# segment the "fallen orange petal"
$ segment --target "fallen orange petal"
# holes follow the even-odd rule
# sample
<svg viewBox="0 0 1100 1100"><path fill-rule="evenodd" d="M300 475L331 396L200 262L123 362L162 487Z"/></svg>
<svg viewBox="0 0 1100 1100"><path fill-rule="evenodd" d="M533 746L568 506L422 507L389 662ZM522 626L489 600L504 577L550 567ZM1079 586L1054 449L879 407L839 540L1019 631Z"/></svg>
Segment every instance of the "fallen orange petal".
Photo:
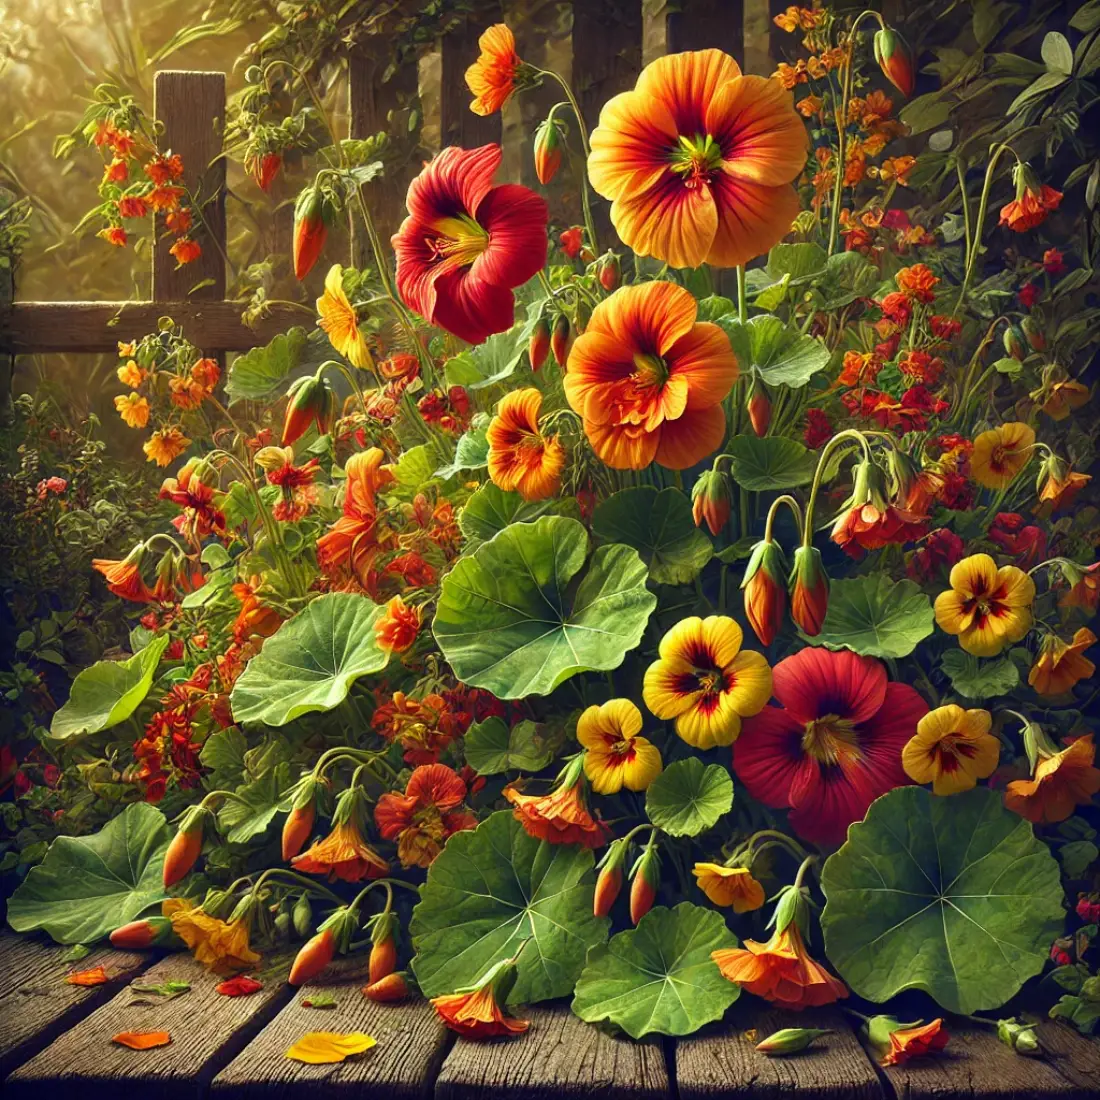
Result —
<svg viewBox="0 0 1100 1100"><path fill-rule="evenodd" d="M111 979L103 964L86 970L71 972L66 978L66 983L81 986L93 986L106 983Z"/></svg>
<svg viewBox="0 0 1100 1100"><path fill-rule="evenodd" d="M135 1050L144 1050L168 1045L171 1041L170 1033L161 1031L151 1031L147 1032L135 1031L128 1031L113 1035L111 1041Z"/></svg>

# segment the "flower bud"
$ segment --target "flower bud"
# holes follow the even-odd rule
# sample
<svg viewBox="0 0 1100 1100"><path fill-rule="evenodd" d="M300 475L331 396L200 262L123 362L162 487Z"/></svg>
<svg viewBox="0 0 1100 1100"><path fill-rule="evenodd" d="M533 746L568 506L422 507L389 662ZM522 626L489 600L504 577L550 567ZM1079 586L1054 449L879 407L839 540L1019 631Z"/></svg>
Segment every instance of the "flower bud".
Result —
<svg viewBox="0 0 1100 1100"><path fill-rule="evenodd" d="M298 855L312 834L316 812L316 797L319 785L318 780L311 775L307 775L297 786L297 793L283 828L282 835L282 859L288 863L294 856Z"/></svg>
<svg viewBox="0 0 1100 1100"><path fill-rule="evenodd" d="M1004 348L1008 356L1021 361L1025 358L1028 352L1028 348L1024 334L1019 325L1010 323L1004 331L1002 339Z"/></svg>
<svg viewBox="0 0 1100 1100"><path fill-rule="evenodd" d="M562 136L559 125L552 114L539 125L535 133L534 142L534 159L536 174L541 185L547 185L554 177L559 169L562 159Z"/></svg>
<svg viewBox="0 0 1100 1100"><path fill-rule="evenodd" d="M627 850L627 843L620 839L612 842L599 864L600 871L596 883L593 909L595 917L607 917L620 892L623 880L623 864Z"/></svg>
<svg viewBox="0 0 1100 1100"><path fill-rule="evenodd" d="M883 27L874 35L873 48L875 59L886 78L907 98L911 96L915 87L916 77L915 63L910 49L900 34L892 28Z"/></svg>
<svg viewBox="0 0 1100 1100"><path fill-rule="evenodd" d="M1029 1056L1041 1056L1042 1048L1035 1029L1035 1025L1015 1018L997 1020L997 1035L999 1040L1020 1055Z"/></svg>
<svg viewBox="0 0 1100 1100"><path fill-rule="evenodd" d="M298 936L303 938L309 935L313 928L312 908L308 893L303 893L294 904L291 914L293 929Z"/></svg>
<svg viewBox="0 0 1100 1100"><path fill-rule="evenodd" d="M290 985L299 986L317 976L331 963L336 951L336 938L332 927L326 927L313 936L299 951L292 966L288 979Z"/></svg>
<svg viewBox="0 0 1100 1100"><path fill-rule="evenodd" d="M293 263L295 276L299 281L303 280L315 264L323 249L327 233L325 214L325 204L320 189L311 185L300 194L295 207L293 242Z"/></svg>
<svg viewBox="0 0 1100 1100"><path fill-rule="evenodd" d="M1022 319L1019 326L1032 350L1040 352L1046 349L1047 343L1043 330L1035 318L1029 315Z"/></svg>
<svg viewBox="0 0 1100 1100"><path fill-rule="evenodd" d="M404 999L410 994L410 988L407 972L401 971L389 974L377 981L363 987L362 992L371 1001L377 1003L395 1003Z"/></svg>
<svg viewBox="0 0 1100 1100"><path fill-rule="evenodd" d="M784 580L786 573L786 564L781 547L774 541L762 540L753 547L741 585L744 595L745 614L762 645L770 645L781 627L786 612L787 596Z"/></svg>
<svg viewBox="0 0 1100 1100"><path fill-rule="evenodd" d="M315 423L320 434L325 434L330 430L336 414L336 395L323 375L313 374L296 380L287 391L289 399L284 420L282 443L285 446L293 443L307 431L311 423Z"/></svg>
<svg viewBox="0 0 1100 1100"><path fill-rule="evenodd" d="M770 1035L754 1047L759 1052L771 1055L780 1055L798 1052L804 1050L820 1036L831 1033L830 1029L800 1028L784 1028Z"/></svg>
<svg viewBox="0 0 1100 1100"><path fill-rule="evenodd" d="M660 859L657 847L648 844L634 865L630 898L630 915L632 923L636 925L651 908L656 897L660 876Z"/></svg>
<svg viewBox="0 0 1100 1100"><path fill-rule="evenodd" d="M144 949L156 946L175 945L182 943L174 933L171 922L167 917L153 916L148 918L131 922L114 930L109 937L112 946L119 949Z"/></svg>
<svg viewBox="0 0 1100 1100"><path fill-rule="evenodd" d="M616 290L621 284L621 267L619 257L613 253L609 253L600 259L598 270L598 278L603 289L610 293Z"/></svg>
<svg viewBox="0 0 1100 1100"><path fill-rule="evenodd" d="M266 193L269 189L282 164L282 155L276 152L270 152L250 157L245 166L260 189Z"/></svg>
<svg viewBox="0 0 1100 1100"><path fill-rule="evenodd" d="M397 960L397 948L395 936L396 926L396 917L391 912L381 914L375 919L372 931L372 946L369 958L369 982L371 986L395 971Z"/></svg>
<svg viewBox="0 0 1100 1100"><path fill-rule="evenodd" d="M746 406L750 422L754 432L759 438L766 435L771 420L772 406L766 389L754 375Z"/></svg>
<svg viewBox="0 0 1100 1100"><path fill-rule="evenodd" d="M200 804L187 809L182 817L176 834L170 843L165 855L163 867L163 885L167 888L172 886L182 879L190 872L200 855L203 847L203 830L205 819L211 812Z"/></svg>
<svg viewBox="0 0 1100 1100"><path fill-rule="evenodd" d="M560 314L555 320L551 337L551 349L558 364L564 367L566 363L571 342L572 327L569 320L564 314Z"/></svg>
<svg viewBox="0 0 1100 1100"><path fill-rule="evenodd" d="M545 318L540 316L530 336L528 352L532 371L539 371L545 362L550 349L551 336L549 324Z"/></svg>
<svg viewBox="0 0 1100 1100"><path fill-rule="evenodd" d="M819 635L828 609L829 580L824 568L820 551L813 547L800 546L795 550L794 563L789 580L791 618L799 629L811 637Z"/></svg>
<svg viewBox="0 0 1100 1100"><path fill-rule="evenodd" d="M729 518L732 504L732 489L728 475L715 467L700 474L692 488L692 506L694 522L698 528L705 522L712 535L717 536L725 526Z"/></svg>

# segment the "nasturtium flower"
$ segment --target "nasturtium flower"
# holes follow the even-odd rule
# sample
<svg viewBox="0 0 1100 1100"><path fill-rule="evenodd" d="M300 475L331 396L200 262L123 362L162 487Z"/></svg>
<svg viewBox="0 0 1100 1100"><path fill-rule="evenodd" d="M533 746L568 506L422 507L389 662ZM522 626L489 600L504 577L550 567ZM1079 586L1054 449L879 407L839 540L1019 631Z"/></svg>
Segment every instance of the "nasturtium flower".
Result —
<svg viewBox="0 0 1100 1100"><path fill-rule="evenodd" d="M712 903L721 907L730 907L738 914L761 908L765 901L765 892L763 887L753 876L749 868L741 866L729 866L706 862L695 863L692 871L699 887Z"/></svg>
<svg viewBox="0 0 1100 1100"><path fill-rule="evenodd" d="M639 736L643 723L641 711L629 699L612 699L605 704L589 706L578 719L577 740L585 747L584 770L593 788L598 794L615 794L624 787L634 791L644 791L661 772L662 762L659 750L646 738Z"/></svg>
<svg viewBox="0 0 1100 1100"><path fill-rule="evenodd" d="M979 779L988 778L998 766L1001 742L991 733L992 717L985 709L964 709L954 704L947 704L929 712L918 722L916 732L902 750L902 764L907 775L916 783L932 783L934 795L949 795L972 789Z"/></svg>
<svg viewBox="0 0 1100 1100"><path fill-rule="evenodd" d="M1035 510L1036 514L1046 517L1053 513L1071 507L1078 493L1091 481L1091 475L1074 470L1063 459L1052 455L1042 466L1039 482L1038 504Z"/></svg>
<svg viewBox="0 0 1100 1100"><path fill-rule="evenodd" d="M1075 633L1071 642L1067 643L1055 634L1048 634L1043 638L1038 656L1029 674L1028 682L1040 695L1058 695L1070 691L1078 681L1092 677L1096 665L1082 654L1097 642L1097 636L1087 628L1080 628Z"/></svg>
<svg viewBox="0 0 1100 1100"><path fill-rule="evenodd" d="M545 436L538 427L542 395L534 386L508 392L501 400L486 432L489 447L488 470L491 481L504 491L516 491L528 501L541 500L554 495L560 487L561 473L565 463L565 451L557 436Z"/></svg>
<svg viewBox="0 0 1100 1100"><path fill-rule="evenodd" d="M588 172L594 190L612 201L611 220L621 240L638 254L652 256L675 267L694 268L704 263L731 268L763 254L786 235L799 211L798 195L791 185L805 167L807 144L805 125L794 108L793 97L777 79L743 75L734 59L716 48L663 56L644 68L633 90L615 96L603 106L597 128L592 133Z"/></svg>
<svg viewBox="0 0 1100 1100"><path fill-rule="evenodd" d="M151 411L149 402L147 398L134 392L126 393L114 397L114 405L124 423L129 427L137 429L144 428L148 423Z"/></svg>
<svg viewBox="0 0 1100 1100"><path fill-rule="evenodd" d="M1031 606L1035 596L1035 585L1030 576L1018 567L1009 565L998 568L993 558L986 554L977 554L963 559L954 565L949 576L950 589L940 594L935 601L935 619L941 630L959 637L959 644L967 652L979 657L991 657L1023 638L1031 628L1033 620Z"/></svg>
<svg viewBox="0 0 1100 1100"><path fill-rule="evenodd" d="M467 792L466 782L448 766L437 763L414 768L403 795L391 792L380 796L374 811L375 821L382 838L397 841L398 856L404 866L428 867L442 850L447 839L456 832L474 827L477 821L472 814L460 808Z"/></svg>
<svg viewBox="0 0 1100 1100"><path fill-rule="evenodd" d="M772 808L790 808L789 822L800 837L821 844L841 844L851 823L862 819L873 799L909 781L902 767L901 754L929 707L908 684L889 682L883 663L847 650L834 651L810 646L779 662L773 669L774 695L780 706L768 706L747 721L733 752L734 771L752 796Z"/></svg>
<svg viewBox="0 0 1100 1100"><path fill-rule="evenodd" d="M349 787L340 796L333 819L333 826L329 835L314 842L311 847L291 861L295 870L313 874L327 874L333 879L350 882L383 877L389 872L389 864L364 838L360 823L361 809L366 797L360 787Z"/></svg>
<svg viewBox="0 0 1100 1100"><path fill-rule="evenodd" d="M999 224L1021 233L1036 227L1044 221L1050 213L1057 209L1063 197L1062 193L1038 180L1031 168L1025 164L1017 164L1014 170L1016 189L1015 198L1001 208Z"/></svg>
<svg viewBox="0 0 1100 1100"><path fill-rule="evenodd" d="M503 1008L509 991L515 983L516 970L514 961L508 961L493 968L476 987L448 995L431 998L431 1003L440 1019L450 1028L467 1039L483 1039L522 1033L528 1029L529 1022L506 1014Z"/></svg>
<svg viewBox="0 0 1100 1100"><path fill-rule="evenodd" d="M710 616L704 620L693 616L680 621L665 634L659 645L659 659L650 666L644 677L643 698L650 711L663 720L675 719L676 733L686 742L702 750L732 744L741 732L742 718L758 714L766 704L772 693L772 671L761 653L741 650L743 631L733 619L723 616Z"/></svg>
<svg viewBox="0 0 1100 1100"><path fill-rule="evenodd" d="M943 1024L942 1018L937 1018L924 1025L920 1021L904 1024L892 1016L880 1015L870 1018L863 1030L881 1066L901 1065L916 1057L920 1057L943 1050L949 1040L949 1034Z"/></svg>
<svg viewBox="0 0 1100 1100"><path fill-rule="evenodd" d="M145 603L152 602L154 598L142 575L142 564L146 555L145 543L139 543L122 560L94 559L91 563L92 567L103 576L110 591L121 598L132 602Z"/></svg>
<svg viewBox="0 0 1100 1100"><path fill-rule="evenodd" d="M517 74L522 62L517 53L515 39L512 31L506 24L500 23L491 26L483 32L478 41L480 52L478 59L466 70L465 79L468 88L475 97L470 106L472 112L481 116L492 115L503 107L515 89Z"/></svg>
<svg viewBox="0 0 1100 1100"><path fill-rule="evenodd" d="M162 914L169 919L176 935L185 942L196 960L212 970L222 973L254 967L262 961L260 955L250 949L249 942L249 921L244 917L227 922L211 916L185 899L172 898L162 903Z"/></svg>
<svg viewBox="0 0 1100 1100"><path fill-rule="evenodd" d="M671 469L687 469L720 447L726 426L722 402L738 377L738 365L725 332L712 322L697 322L697 301L686 289L670 282L649 282L623 287L595 307L584 333L578 336L569 353L564 388L569 405L583 418L584 430L598 457L615 469L642 469L654 461Z"/></svg>
<svg viewBox="0 0 1100 1100"><path fill-rule="evenodd" d="M1061 751L1039 752L1031 779L1011 781L1006 787L1005 806L1035 824L1051 824L1063 821L1070 817L1078 805L1088 805L1100 789L1100 770L1094 766L1096 751L1092 736L1088 734L1075 740Z"/></svg>
<svg viewBox="0 0 1100 1100"><path fill-rule="evenodd" d="M480 344L492 334L510 329L514 321L513 288L522 285L542 269L546 262L548 209L544 200L527 188L516 184L493 185L493 177L503 157L500 145L490 144L470 151L450 146L437 155L410 184L406 201L409 215L391 240L396 257L396 283L402 299L429 322L472 344Z"/></svg>
<svg viewBox="0 0 1100 1100"><path fill-rule="evenodd" d="M327 334L334 349L342 355L354 366L361 369L372 369L374 365L367 343L365 335L360 328L356 311L343 288L343 268L338 264L333 264L326 276L322 296L315 301L319 317L318 326Z"/></svg>
<svg viewBox="0 0 1100 1100"><path fill-rule="evenodd" d="M583 764L582 757L577 756L560 774L553 789L546 795L524 795L513 786L504 787L503 795L514 807L514 815L529 835L553 844L580 844L590 848L599 848L608 841L609 829L589 812L585 799L582 776Z"/></svg>
<svg viewBox="0 0 1100 1100"><path fill-rule="evenodd" d="M1028 425L1020 421L1011 421L981 433L975 438L970 464L972 477L983 487L995 490L1006 489L1030 461L1035 442L1035 431Z"/></svg>
<svg viewBox="0 0 1100 1100"><path fill-rule="evenodd" d="M192 442L178 426L169 426L155 431L143 445L143 450L149 460L162 467L168 466L177 458L185 452Z"/></svg>
<svg viewBox="0 0 1100 1100"><path fill-rule="evenodd" d="M374 631L379 647L392 654L406 652L415 641L421 627L421 609L414 605L407 605L399 594L390 599L386 605L384 614L376 621Z"/></svg>

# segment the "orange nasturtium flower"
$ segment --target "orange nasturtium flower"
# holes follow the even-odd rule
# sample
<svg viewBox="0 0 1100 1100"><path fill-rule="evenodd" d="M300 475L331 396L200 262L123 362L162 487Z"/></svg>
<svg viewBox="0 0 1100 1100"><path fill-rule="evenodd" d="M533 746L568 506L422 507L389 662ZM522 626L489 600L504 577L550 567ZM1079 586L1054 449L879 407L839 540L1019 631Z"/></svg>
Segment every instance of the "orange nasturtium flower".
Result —
<svg viewBox="0 0 1100 1100"><path fill-rule="evenodd" d="M170 254L176 259L177 264L181 266L194 261L202 255L202 249L200 244L190 237L180 236L169 249Z"/></svg>
<svg viewBox="0 0 1100 1100"><path fill-rule="evenodd" d="M135 392L117 395L114 399L114 405L124 423L129 427L137 429L144 428L148 423L150 416L150 405L147 398Z"/></svg>
<svg viewBox="0 0 1100 1100"><path fill-rule="evenodd" d="M169 426L155 431L143 445L143 450L148 460L155 462L158 466L165 467L185 452L191 441L178 426Z"/></svg>
<svg viewBox="0 0 1100 1100"><path fill-rule="evenodd" d="M557 493L565 460L565 451L557 436L544 437L539 428L542 395L535 387L529 387L509 392L503 397L487 430L489 477L503 491L517 491L528 501L542 500Z"/></svg>
<svg viewBox="0 0 1100 1100"><path fill-rule="evenodd" d="M249 921L246 916L227 922L211 916L185 899L171 898L162 903L162 914L171 921L173 930L189 947L195 959L211 970L222 973L254 967L262 961L261 956L249 948Z"/></svg>
<svg viewBox="0 0 1100 1100"><path fill-rule="evenodd" d="M721 404L738 377L738 365L725 332L716 324L696 321L697 300L684 288L669 282L649 282L621 288L594 309L585 332L577 338L569 354L564 387L570 406L583 417L584 430L598 457L615 469L642 469L654 461L671 469L686 469L719 448L725 432L725 415Z"/></svg>
<svg viewBox="0 0 1100 1100"><path fill-rule="evenodd" d="M153 596L142 575L141 568L146 552L145 543L138 543L123 560L94 559L91 564L93 568L102 574L110 591L121 598L134 602L145 603L152 602Z"/></svg>
<svg viewBox="0 0 1100 1100"><path fill-rule="evenodd" d="M585 772L595 791L600 794L615 794L624 787L634 791L644 791L662 771L662 760L659 750L646 738L639 736L643 723L642 714L636 705L628 699L619 698L588 707L579 718L576 733L578 741L587 750L584 757Z"/></svg>
<svg viewBox="0 0 1100 1100"><path fill-rule="evenodd" d="M721 907L732 907L734 912L738 914L761 908L765 901L765 892L763 887L753 876L750 869L742 866L727 866L713 863L699 862L694 865L693 872L699 887L712 903Z"/></svg>
<svg viewBox="0 0 1100 1100"><path fill-rule="evenodd" d="M990 731L993 718L985 709L966 710L952 703L938 708L923 716L917 724L916 732L902 750L902 765L907 775L916 783L932 783L935 795L949 795L972 789L979 779L988 778L998 766L1001 742Z"/></svg>
<svg viewBox="0 0 1100 1100"><path fill-rule="evenodd" d="M592 134L588 170L593 189L612 201L611 220L621 240L638 254L653 256L675 267L695 268L704 263L731 268L763 254L787 234L801 207L792 183L805 167L807 139L804 123L794 108L793 97L778 79L743 75L734 59L716 48L663 56L645 67L633 89L609 99Z"/></svg>
<svg viewBox="0 0 1100 1100"><path fill-rule="evenodd" d="M1063 821L1070 817L1078 805L1087 805L1100 790L1100 770L1094 766L1096 749L1091 734L1076 739L1064 749L1056 751L1052 745L1038 752L1032 777L1027 780L1015 780L1006 785L1005 806L1035 824L1051 824Z"/></svg>
<svg viewBox="0 0 1100 1100"><path fill-rule="evenodd" d="M517 73L522 63L516 51L514 35L506 24L495 24L487 29L479 38L480 56L465 72L466 84L475 98L471 104L471 112L483 116L491 115L502 108L514 91Z"/></svg>
<svg viewBox="0 0 1100 1100"><path fill-rule="evenodd" d="M391 654L404 652L410 648L415 641L421 626L421 608L407 605L399 594L391 598L387 604L383 615L376 621L374 629L377 642L380 648Z"/></svg>
<svg viewBox="0 0 1100 1100"><path fill-rule="evenodd" d="M513 814L530 836L556 844L580 844L594 849L608 843L609 829L591 814L587 807L583 791L583 758L579 755L569 762L559 775L554 789L546 795L523 795L511 784L503 790L503 795L515 808Z"/></svg>
<svg viewBox="0 0 1100 1100"><path fill-rule="evenodd" d="M1062 193L1038 180L1028 165L1018 164L1014 171L1016 186L1016 197L1001 208L999 224L1021 233L1036 227L1044 221L1050 213L1057 209L1063 197Z"/></svg>
<svg viewBox="0 0 1100 1100"><path fill-rule="evenodd" d="M508 960L492 968L476 986L448 995L432 998L431 1003L440 1019L450 1028L468 1039L482 1039L521 1033L528 1029L529 1022L505 1014L503 1006L516 978L515 961Z"/></svg>
<svg viewBox="0 0 1100 1100"><path fill-rule="evenodd" d="M743 631L733 619L723 616L710 616L704 620L694 616L681 620L666 633L659 644L659 659L650 666L644 677L643 698L650 711L663 720L676 719L676 732L685 742L703 750L733 744L741 730L741 719L761 712L772 694L772 671L761 653L741 650Z"/></svg>
<svg viewBox="0 0 1100 1100"><path fill-rule="evenodd" d="M319 318L318 325L327 334L334 349L346 358L354 366L361 369L373 369L374 364L364 334L360 329L356 312L343 288L342 282L343 270L339 264L333 264L326 275L323 294L315 303Z"/></svg>
<svg viewBox="0 0 1100 1100"><path fill-rule="evenodd" d="M925 1025L918 1021L905 1025L892 1016L879 1015L869 1019L863 1030L881 1066L901 1065L912 1059L941 1051L948 1043L950 1036L944 1027L942 1018L938 1018Z"/></svg>
<svg viewBox="0 0 1100 1100"><path fill-rule="evenodd" d="M1000 490L1007 488L1029 462L1035 442L1035 432L1028 424L1018 421L1011 421L979 434L975 440L971 457L971 472L974 479L985 488Z"/></svg>
<svg viewBox="0 0 1100 1100"><path fill-rule="evenodd" d="M1035 597L1035 585L1030 576L1018 567L1009 565L998 568L993 558L986 554L975 554L953 565L949 578L951 588L938 596L935 602L935 621L946 633L957 635L962 649L978 657L991 657L1023 638L1031 628L1033 619L1031 607Z"/></svg>
<svg viewBox="0 0 1100 1100"><path fill-rule="evenodd" d="M293 858L291 862L295 870L315 874L328 874L331 879L352 882L383 877L389 872L389 865L363 837L360 822L365 796L360 787L350 787L341 794L333 818L333 828L329 835L317 841L303 853Z"/></svg>
<svg viewBox="0 0 1100 1100"><path fill-rule="evenodd" d="M1028 682L1040 695L1058 695L1070 691L1077 682L1091 677L1095 671L1095 664L1083 656L1084 652L1097 642L1097 636L1090 630L1084 627L1077 630L1071 643L1065 642L1055 634L1049 634L1043 639L1037 659L1029 674Z"/></svg>

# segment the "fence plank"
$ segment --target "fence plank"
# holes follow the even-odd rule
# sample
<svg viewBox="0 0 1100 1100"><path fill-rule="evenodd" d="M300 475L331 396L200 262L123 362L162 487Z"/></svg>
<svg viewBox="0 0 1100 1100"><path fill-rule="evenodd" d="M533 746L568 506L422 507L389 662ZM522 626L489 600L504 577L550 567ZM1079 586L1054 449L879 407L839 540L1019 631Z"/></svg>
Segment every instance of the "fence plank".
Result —
<svg viewBox="0 0 1100 1100"><path fill-rule="evenodd" d="M490 1089L509 1100L558 1100L567 1093L571 1100L596 1096L603 1100L640 1100L669 1097L670 1085L662 1048L658 1041L637 1042L612 1036L580 1020L565 1005L535 1006L521 1010L532 1025L526 1034L489 1044L458 1039L440 1071L435 1090L435 1100L481 1100Z"/></svg>
<svg viewBox="0 0 1100 1100"><path fill-rule="evenodd" d="M202 246L202 255L191 263L180 267L169 251L174 237L165 231L162 218L157 215L153 267L153 299L164 301L179 299L224 299L226 288L225 252L226 242L225 198L225 159L221 156L225 109L225 77L224 73L166 70L156 73L154 84L154 113L163 130L158 142L163 150L181 155L184 166L183 184L196 199L194 236ZM193 290L203 280L210 280L208 284ZM203 224L199 227L200 212Z"/></svg>
<svg viewBox="0 0 1100 1100"><path fill-rule="evenodd" d="M0 939L0 1079L17 1066L31 1058L63 1032L114 995L124 983L154 962L156 956L104 948L95 950L78 963L64 961L65 948L38 938L2 935ZM104 965L111 980L106 984L86 987L68 984L65 980L70 971L88 969Z"/></svg>
<svg viewBox="0 0 1100 1100"><path fill-rule="evenodd" d="M1044 1058L1066 1078L1078 1086L1100 1090L1100 1039L1084 1037L1072 1027L1059 1021L1044 1020L1039 1024L1038 1032L1044 1051Z"/></svg>
<svg viewBox="0 0 1100 1100"><path fill-rule="evenodd" d="M138 1000L132 990L124 991L73 1027L8 1078L4 1086L5 1100L37 1100L46 1095L52 1100L116 1100L128 1091L139 1092L145 1100L189 1100L200 1095L218 1071L231 1061L291 996L291 988L285 984L286 965L264 975L265 988L254 995L236 998L216 994L213 987L220 980L184 953L165 958L146 973L145 980L156 983L178 978L192 983L189 993L152 1005L153 996ZM168 1046L138 1052L111 1042L112 1035L129 1030L164 1030L173 1037Z"/></svg>
<svg viewBox="0 0 1100 1100"><path fill-rule="evenodd" d="M878 1100L883 1094L879 1078L843 1014L835 1008L821 1008L803 1014L771 1008L759 1002L747 1003L738 1003L731 1012L735 1021L709 1028L694 1036L679 1040L676 1047L676 1078L680 1100L715 1100L736 1091L754 1099L787 1097L801 1093L823 1100ZM792 1057L770 1057L756 1052L755 1043L780 1029L790 1027L818 1027L831 1029L832 1034L819 1038L810 1049Z"/></svg>
<svg viewBox="0 0 1100 1100"><path fill-rule="evenodd" d="M501 117L499 111L489 116L479 116L470 110L471 95L465 83L465 70L479 57L478 39L488 26L499 21L499 9L495 17L488 13L473 17L462 17L454 29L442 37L441 44L440 111L441 115L441 145L455 145L468 148L501 141Z"/></svg>
<svg viewBox="0 0 1100 1100"><path fill-rule="evenodd" d="M642 0L579 0L573 4L573 29L572 36L573 58L572 81L586 123L591 130L597 124L601 107L612 96L633 87L642 66Z"/></svg>
<svg viewBox="0 0 1100 1100"><path fill-rule="evenodd" d="M0 348L8 348L17 354L39 352L115 352L117 342L155 331L159 317L170 316L183 327L188 336L206 352L241 351L266 343L292 325L302 323L305 314L286 306L275 306L251 328L241 321L241 304L230 302L165 301L161 302L16 302L6 322L6 328L0 328Z"/></svg>
<svg viewBox="0 0 1100 1100"><path fill-rule="evenodd" d="M679 0L675 10L670 10L666 17L666 39L668 52L717 48L733 56L743 68L745 59L744 42L744 0Z"/></svg>

